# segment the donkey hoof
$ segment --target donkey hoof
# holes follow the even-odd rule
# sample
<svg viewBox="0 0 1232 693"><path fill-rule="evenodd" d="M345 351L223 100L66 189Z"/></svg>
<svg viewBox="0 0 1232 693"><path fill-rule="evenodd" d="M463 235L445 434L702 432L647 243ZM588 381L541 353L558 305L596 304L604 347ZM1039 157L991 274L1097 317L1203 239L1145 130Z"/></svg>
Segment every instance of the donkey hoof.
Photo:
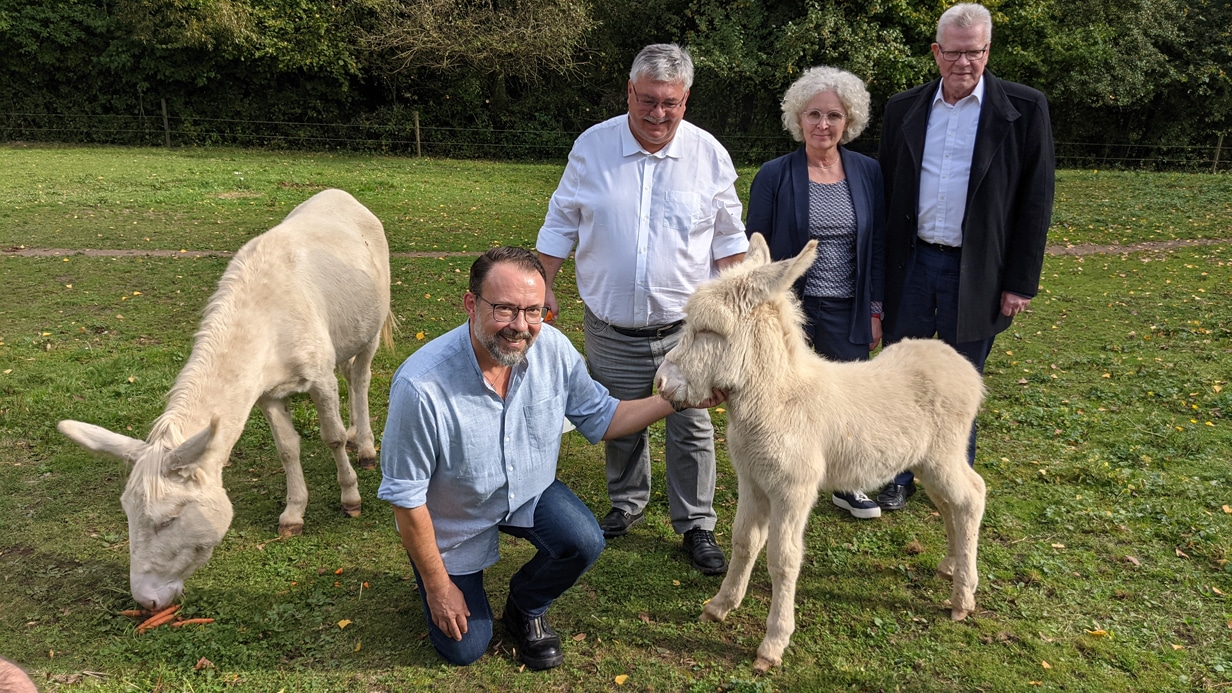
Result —
<svg viewBox="0 0 1232 693"><path fill-rule="evenodd" d="M357 517L361 514L361 505L357 503L353 505L343 504L342 507L342 512L347 516L352 518Z"/></svg>
<svg viewBox="0 0 1232 693"><path fill-rule="evenodd" d="M965 619L969 615L974 611L970 610L955 608L951 610L951 617L952 621L960 621Z"/></svg>
<svg viewBox="0 0 1232 693"><path fill-rule="evenodd" d="M278 535L280 539L285 539L302 534L303 524L299 522L298 524L286 525L280 525L278 531Z"/></svg>
<svg viewBox="0 0 1232 693"><path fill-rule="evenodd" d="M360 457L359 462L360 470L371 471L377 468L377 459L374 457Z"/></svg>
<svg viewBox="0 0 1232 693"><path fill-rule="evenodd" d="M705 622L713 622L720 623L725 620L726 613L721 613L716 609L715 609L706 606L700 616L700 621Z"/></svg>
<svg viewBox="0 0 1232 693"><path fill-rule="evenodd" d="M758 655L754 663L754 673L759 674L765 674L772 668L780 664L782 660L774 661L765 657Z"/></svg>

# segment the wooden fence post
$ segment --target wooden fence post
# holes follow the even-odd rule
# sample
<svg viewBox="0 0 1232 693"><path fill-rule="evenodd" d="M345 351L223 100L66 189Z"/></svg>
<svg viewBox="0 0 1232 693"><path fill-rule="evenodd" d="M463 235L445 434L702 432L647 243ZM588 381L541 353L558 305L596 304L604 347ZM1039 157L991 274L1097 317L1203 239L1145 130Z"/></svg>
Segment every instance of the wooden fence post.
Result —
<svg viewBox="0 0 1232 693"><path fill-rule="evenodd" d="M413 119L415 135L416 153L416 157L422 157L421 147L420 130L419 113L416 109L413 113Z"/></svg>
<svg viewBox="0 0 1232 693"><path fill-rule="evenodd" d="M1215 150L1214 161L1212 169L1212 173L1217 173L1219 162L1221 149L1224 136L1224 133L1220 133Z"/></svg>
<svg viewBox="0 0 1232 693"><path fill-rule="evenodd" d="M164 127L165 143L166 148L170 148L171 144L167 106L165 98L161 98L161 102L163 123Z"/></svg>

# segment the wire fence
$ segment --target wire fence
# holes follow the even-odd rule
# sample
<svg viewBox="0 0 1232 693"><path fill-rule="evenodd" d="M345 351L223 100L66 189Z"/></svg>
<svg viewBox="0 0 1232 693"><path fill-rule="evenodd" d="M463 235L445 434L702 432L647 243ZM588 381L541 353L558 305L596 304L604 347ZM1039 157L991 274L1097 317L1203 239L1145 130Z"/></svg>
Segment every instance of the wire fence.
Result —
<svg viewBox="0 0 1232 693"><path fill-rule="evenodd" d="M0 141L28 141L155 146L239 145L273 149L363 151L446 158L551 161L564 161L578 132L523 129L490 129L421 125L417 114L394 123L359 120L351 123L334 123L131 115L61 114L0 112ZM1223 135L1213 136L1209 145L1096 142L1056 142L1057 167L1080 168L1222 172L1232 171L1232 154L1225 149ZM785 135L751 135L715 133L737 163L759 164L796 147ZM852 149L875 155L877 138L864 137L852 144Z"/></svg>

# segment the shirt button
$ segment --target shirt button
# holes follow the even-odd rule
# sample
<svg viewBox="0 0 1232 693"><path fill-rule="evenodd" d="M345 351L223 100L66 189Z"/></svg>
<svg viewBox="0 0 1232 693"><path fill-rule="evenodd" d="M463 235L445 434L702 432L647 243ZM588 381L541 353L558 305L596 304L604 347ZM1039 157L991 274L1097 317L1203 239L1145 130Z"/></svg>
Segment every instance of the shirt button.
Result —
<svg viewBox="0 0 1232 693"><path fill-rule="evenodd" d="M512 472L514 469L515 468L511 465L508 466L508 471Z"/></svg>

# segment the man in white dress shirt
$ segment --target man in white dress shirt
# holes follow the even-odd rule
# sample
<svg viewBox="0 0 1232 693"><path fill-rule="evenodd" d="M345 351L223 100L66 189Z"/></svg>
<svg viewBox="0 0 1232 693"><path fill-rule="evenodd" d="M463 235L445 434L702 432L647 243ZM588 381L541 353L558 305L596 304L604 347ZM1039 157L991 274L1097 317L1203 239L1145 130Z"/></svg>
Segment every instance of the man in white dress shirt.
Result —
<svg viewBox="0 0 1232 693"><path fill-rule="evenodd" d="M633 62L627 87L628 113L593 126L577 139L538 236L537 249L548 278L546 304L558 315L560 308L553 290L554 277L575 246L577 287L585 305L584 330L587 359L592 375L619 399L650 396L654 373L666 353L677 344L686 299L721 268L741 261L748 246L734 184L737 176L728 152L708 133L683 120L694 68L688 52L674 44L654 44L643 49ZM727 562L714 537L715 454L713 428L707 411L691 408L666 418L666 461L670 519L696 569L711 576L726 572ZM611 509L599 523L607 538L621 536L643 519L651 487L648 433L644 431L606 443L607 477Z"/></svg>

